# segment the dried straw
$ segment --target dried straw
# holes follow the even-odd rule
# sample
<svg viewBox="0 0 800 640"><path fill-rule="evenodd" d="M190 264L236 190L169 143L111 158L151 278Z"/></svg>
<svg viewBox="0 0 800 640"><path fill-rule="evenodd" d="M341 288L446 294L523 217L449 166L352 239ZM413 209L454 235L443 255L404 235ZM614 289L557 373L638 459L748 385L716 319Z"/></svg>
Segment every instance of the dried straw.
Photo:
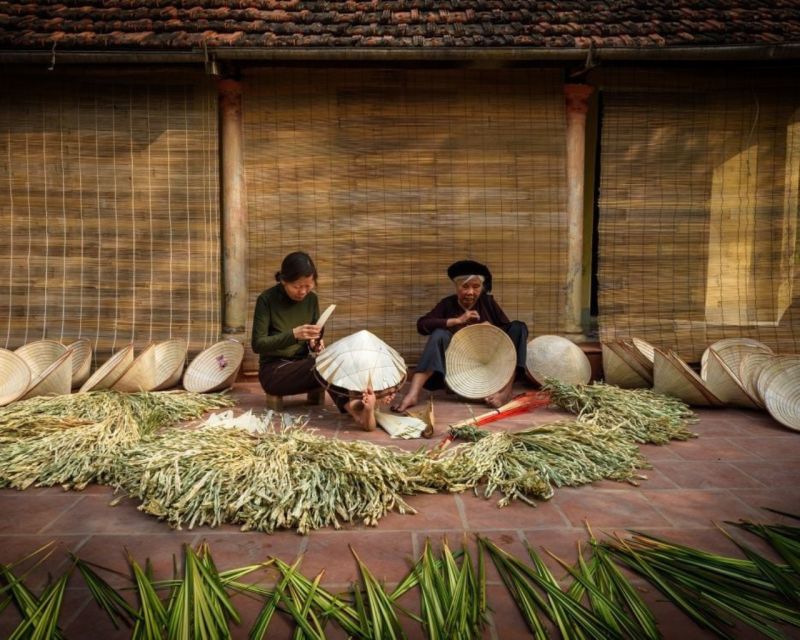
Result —
<svg viewBox="0 0 800 640"><path fill-rule="evenodd" d="M580 421L610 430L621 429L636 443L665 444L671 440L686 440L695 436L688 429L688 425L697 422L697 416L680 400L648 390L625 390L614 386L595 382L591 385L568 385L549 379L542 389L550 392L552 403L576 415Z"/></svg>
<svg viewBox="0 0 800 640"><path fill-rule="evenodd" d="M389 511L414 512L401 496L425 489L411 473L413 455L384 446L325 438L292 424L285 429L254 438L242 431L223 427L209 427L194 431L174 429L140 443L116 461L113 471L115 485L142 500L141 510L167 520L173 527L216 526L226 522L240 524L243 530L273 531L278 528L295 528L301 533L327 526L339 527L346 521L374 525Z"/></svg>

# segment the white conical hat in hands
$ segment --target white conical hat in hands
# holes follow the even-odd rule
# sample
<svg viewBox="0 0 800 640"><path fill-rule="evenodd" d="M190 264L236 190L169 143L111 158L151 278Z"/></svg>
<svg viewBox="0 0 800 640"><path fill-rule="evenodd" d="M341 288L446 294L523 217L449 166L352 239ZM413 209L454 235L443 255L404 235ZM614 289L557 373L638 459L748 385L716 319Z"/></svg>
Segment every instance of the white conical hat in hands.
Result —
<svg viewBox="0 0 800 640"><path fill-rule="evenodd" d="M370 385L376 394L395 389L404 382L407 370L404 360L398 352L369 331L363 330L334 342L317 356L315 366L318 376L328 384L356 392L362 392Z"/></svg>

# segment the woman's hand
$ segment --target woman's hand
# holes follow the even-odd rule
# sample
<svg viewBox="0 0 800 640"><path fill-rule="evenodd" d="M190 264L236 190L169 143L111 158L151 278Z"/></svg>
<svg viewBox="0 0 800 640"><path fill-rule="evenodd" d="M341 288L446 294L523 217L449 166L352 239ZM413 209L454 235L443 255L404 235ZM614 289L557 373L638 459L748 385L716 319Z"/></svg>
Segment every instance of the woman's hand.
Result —
<svg viewBox="0 0 800 640"><path fill-rule="evenodd" d="M469 310L459 316L452 318L448 318L446 321L446 327L463 326L480 322L480 317L477 311Z"/></svg>
<svg viewBox="0 0 800 640"><path fill-rule="evenodd" d="M319 326L311 324L304 325L301 325L293 328L292 332L296 340L300 341L309 340L315 340L320 338L321 329Z"/></svg>
<svg viewBox="0 0 800 640"><path fill-rule="evenodd" d="M321 338L317 339L312 339L308 341L309 350L314 353L318 353L325 349L324 340Z"/></svg>

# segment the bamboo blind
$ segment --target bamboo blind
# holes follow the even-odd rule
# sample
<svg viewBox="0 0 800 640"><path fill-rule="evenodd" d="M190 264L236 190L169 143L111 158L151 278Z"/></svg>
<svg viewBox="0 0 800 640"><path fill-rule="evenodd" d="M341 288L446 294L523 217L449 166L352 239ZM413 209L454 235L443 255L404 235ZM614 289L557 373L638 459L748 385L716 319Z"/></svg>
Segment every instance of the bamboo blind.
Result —
<svg viewBox="0 0 800 640"><path fill-rule="evenodd" d="M416 331L416 319L454 289L446 276L446 267L455 260L469 258L487 263L494 274L494 295L511 319L526 321L532 334L557 333L562 325L566 259L564 101L560 72L523 70L283 69L247 75L244 94L245 164L250 231L249 278L251 313L257 295L272 284L284 254L303 249L313 256L320 274L318 291L322 308L331 302L339 305L325 330L328 342L363 328L371 331L401 352L409 363L415 362L425 341ZM256 368L251 353L247 367Z"/></svg>
<svg viewBox="0 0 800 640"><path fill-rule="evenodd" d="M187 81L171 82L90 79L84 76L80 81L7 79L0 101L0 267L0 345L10 348L44 337L70 342L82 336L92 341L98 362L131 340L138 348L155 339L182 338L194 353L218 338L220 323L216 93L208 83Z"/></svg>
<svg viewBox="0 0 800 640"><path fill-rule="evenodd" d="M800 94L797 84L759 74L642 73L624 71L604 74L599 213L599 319L602 339L634 335L676 350L688 361L698 361L705 348L716 340L731 337L750 337L763 341L778 352L800 352L800 266L797 243L798 197L800 178Z"/></svg>

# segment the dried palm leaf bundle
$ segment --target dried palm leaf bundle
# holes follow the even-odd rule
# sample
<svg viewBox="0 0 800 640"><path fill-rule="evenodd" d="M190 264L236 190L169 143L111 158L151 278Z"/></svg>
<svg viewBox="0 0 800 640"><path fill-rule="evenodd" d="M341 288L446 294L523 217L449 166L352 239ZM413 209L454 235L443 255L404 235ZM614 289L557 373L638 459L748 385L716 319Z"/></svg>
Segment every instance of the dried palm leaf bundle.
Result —
<svg viewBox="0 0 800 640"><path fill-rule="evenodd" d="M227 522L240 524L243 530L272 531L279 528L296 528L299 533L331 525L337 528L344 522L360 522L374 526L388 511L415 512L401 496L427 490L412 473L417 466L414 461L422 456L364 442L325 438L301 427L296 422L257 437L252 437L241 430L222 427L206 427L196 430L172 429L138 443L117 460L113 470L114 484L142 500L141 510L165 519L174 527L207 525L214 526Z"/></svg>
<svg viewBox="0 0 800 640"><path fill-rule="evenodd" d="M533 499L548 499L553 495L554 487L580 485L603 479L634 482L639 477L636 470L648 466L637 447L624 432L573 421L561 421L516 432L490 432L470 426L458 427L454 430L457 437L476 440L471 443L458 446L432 460L430 468L425 470L424 475L427 481L435 486L456 492L472 489L478 494L478 484L485 483L484 496L489 499L496 490L505 496L498 503L502 508L516 498L533 505Z"/></svg>
<svg viewBox="0 0 800 640"><path fill-rule="evenodd" d="M665 444L671 440L687 440L696 436L688 430L688 425L697 422L697 416L687 405L675 398L644 389L628 390L597 382L591 385L572 385L549 379L543 389L550 392L552 403L578 416L578 420L608 429L621 429L637 443Z"/></svg>
<svg viewBox="0 0 800 640"><path fill-rule="evenodd" d="M0 485L23 489L32 485L43 486L61 485L67 488L82 489L90 482L106 482L108 470L114 461L145 435L164 425L198 417L211 408L229 405L231 401L223 397L181 392L125 394L107 391L71 395L33 398L3 409L0 416Z"/></svg>

